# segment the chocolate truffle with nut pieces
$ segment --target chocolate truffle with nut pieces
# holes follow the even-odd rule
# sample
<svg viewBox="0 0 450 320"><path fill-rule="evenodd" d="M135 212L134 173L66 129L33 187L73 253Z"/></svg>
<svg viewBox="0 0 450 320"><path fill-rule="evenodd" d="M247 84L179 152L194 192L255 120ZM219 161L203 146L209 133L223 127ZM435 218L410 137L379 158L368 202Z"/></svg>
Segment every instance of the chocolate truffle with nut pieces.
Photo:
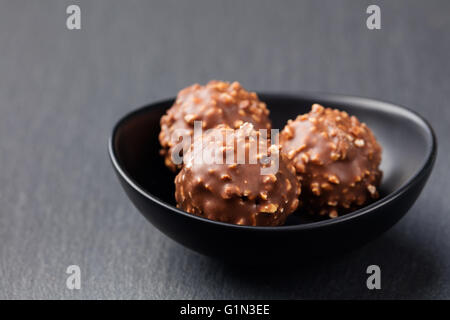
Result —
<svg viewBox="0 0 450 320"><path fill-rule="evenodd" d="M379 169L382 150L370 129L356 118L336 109L325 108L318 104L313 104L311 112L298 116L295 121L290 120L280 134L280 143L282 147L282 151L294 165L298 177L302 185L302 193L300 197L300 205L302 209L312 214L334 218L345 213L358 209L379 197L378 187L383 173Z"/></svg>
<svg viewBox="0 0 450 320"><path fill-rule="evenodd" d="M301 190L292 165L279 151L280 145L270 145L270 139L266 139L253 129L253 125L246 123L237 130L233 130L222 125L215 129L215 135L211 132L203 134L201 149L195 152L197 137L185 156L183 168L175 178L177 207L195 215L218 221L242 225L259 226L275 226L284 224L286 219L298 206L298 197ZM223 161L205 161L200 158L195 159L197 155L214 155L216 160L220 159ZM244 153L246 161L240 161Z"/></svg>
<svg viewBox="0 0 450 320"><path fill-rule="evenodd" d="M245 121L253 124L255 129L271 129L271 123L269 117L269 111L266 107L265 103L260 101L256 93L247 91L237 82L232 83L219 81L211 81L204 86L195 84L184 89L179 92L173 105L161 119L160 123L161 127L161 131L159 135L159 140L162 147L161 152L167 167L174 171L181 168L182 164L173 162L172 152L178 152L181 157L183 149L175 150L174 147L181 140L174 132L189 135L192 140L194 129L194 121L201 121L201 125L204 130L216 127L218 125L223 124L231 128L239 128ZM183 142L190 144L187 140Z"/></svg>

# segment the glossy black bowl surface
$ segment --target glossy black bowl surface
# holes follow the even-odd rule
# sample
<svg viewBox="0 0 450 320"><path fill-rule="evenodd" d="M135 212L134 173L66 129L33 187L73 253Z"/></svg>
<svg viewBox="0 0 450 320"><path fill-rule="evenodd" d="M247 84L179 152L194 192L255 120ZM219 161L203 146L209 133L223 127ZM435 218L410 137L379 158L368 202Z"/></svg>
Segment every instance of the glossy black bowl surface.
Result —
<svg viewBox="0 0 450 320"><path fill-rule="evenodd" d="M303 214L291 215L285 226L273 227L251 227L222 223L191 215L175 207L174 190L174 175L165 166L158 152L160 148L158 140L160 118L173 103L173 99L151 104L127 115L114 127L109 144L109 152L115 171L127 195L143 215L157 228L176 241L200 253L237 261L252 259L276 259L280 257L292 257L327 256L358 247L374 238L395 224L408 210L418 197L430 174L436 157L437 147L435 136L429 124L421 117L408 109L384 102L357 97L321 94L287 95L281 94L260 94L260 100L267 102L274 128L283 128L287 120L309 111L312 103L320 103L327 107L338 108L356 116L370 127L383 148L381 199L359 210L331 220L315 221Z"/></svg>

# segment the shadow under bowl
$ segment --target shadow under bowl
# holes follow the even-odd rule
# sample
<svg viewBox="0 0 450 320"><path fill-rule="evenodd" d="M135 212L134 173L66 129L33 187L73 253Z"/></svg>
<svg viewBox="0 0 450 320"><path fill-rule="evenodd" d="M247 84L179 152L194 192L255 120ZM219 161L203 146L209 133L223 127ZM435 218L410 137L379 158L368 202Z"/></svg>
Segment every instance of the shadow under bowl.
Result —
<svg viewBox="0 0 450 320"><path fill-rule="evenodd" d="M422 117L407 109L390 103L358 97L324 94L260 94L260 99L266 103L271 112L273 127L281 130L287 121L309 111L313 103L320 103L326 107L337 108L357 117L371 128L383 149L382 169L383 177L380 189L380 199L358 210L334 219L317 221L304 214L293 214L288 219L286 225L274 227L262 227L242 226L218 222L192 215L176 208L174 180L175 175L166 168L159 153L160 146L158 139L160 118L173 103L174 99L153 103L128 114L115 125L109 143L109 154L116 173L127 195L142 214L159 230L182 245L206 255L237 261L246 260L270 260L287 257L303 260L313 256L325 257L359 247L389 229L404 215L417 199L431 172L437 154L437 143L432 128Z"/></svg>

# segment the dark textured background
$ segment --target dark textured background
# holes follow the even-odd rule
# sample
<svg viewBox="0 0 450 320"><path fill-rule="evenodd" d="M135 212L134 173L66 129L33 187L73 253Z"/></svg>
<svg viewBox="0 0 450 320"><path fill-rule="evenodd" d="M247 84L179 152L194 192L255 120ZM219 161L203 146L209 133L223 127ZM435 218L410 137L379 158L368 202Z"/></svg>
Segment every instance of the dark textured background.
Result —
<svg viewBox="0 0 450 320"><path fill-rule="evenodd" d="M9 0L0 2L0 298L340 298L450 298L449 142L450 98L450 1L236 1L103 1ZM423 114L435 128L440 144L436 167L424 192L406 217L386 234L360 250L334 260L305 266L289 272L272 269L253 275L247 270L231 267L189 251L166 237L144 220L125 196L114 175L107 154L107 139L114 122L126 112L154 100L172 96L180 89L194 82L203 83L212 78L239 81L248 89L278 91L321 91L373 97L407 106ZM365 288L366 266L377 263L382 268L382 291L372 292ZM73 292L65 288L65 268L76 263L82 268L82 290ZM79 3L82 11L82 31L70 31L65 28L66 6ZM367 5L377 3L382 8L382 31L369 31L365 24Z"/></svg>

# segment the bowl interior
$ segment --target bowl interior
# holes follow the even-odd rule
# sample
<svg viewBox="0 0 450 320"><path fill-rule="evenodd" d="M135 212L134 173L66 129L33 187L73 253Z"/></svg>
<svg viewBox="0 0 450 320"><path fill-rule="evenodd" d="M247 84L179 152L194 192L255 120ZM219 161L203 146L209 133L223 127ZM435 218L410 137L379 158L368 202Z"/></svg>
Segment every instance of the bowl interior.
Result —
<svg viewBox="0 0 450 320"><path fill-rule="evenodd" d="M288 119L293 119L298 115L309 111L313 103L320 103L326 107L338 108L356 116L371 128L383 149L381 168L383 172L383 177L380 190L381 197L378 201L402 187L419 172L425 164L433 146L433 139L429 129L422 119L408 110L386 103L363 98L327 95L305 96L300 97L285 95L262 94L259 98L267 103L273 124L273 128L282 129ZM175 203L174 194L175 190L174 183L175 175L164 166L163 160L159 153L160 146L158 136L160 130L159 119L172 104L174 100L167 100L143 108L127 116L117 125L113 138L114 152L121 168L130 178L150 195L174 207ZM316 220L306 215L291 215L285 225L307 224Z"/></svg>

